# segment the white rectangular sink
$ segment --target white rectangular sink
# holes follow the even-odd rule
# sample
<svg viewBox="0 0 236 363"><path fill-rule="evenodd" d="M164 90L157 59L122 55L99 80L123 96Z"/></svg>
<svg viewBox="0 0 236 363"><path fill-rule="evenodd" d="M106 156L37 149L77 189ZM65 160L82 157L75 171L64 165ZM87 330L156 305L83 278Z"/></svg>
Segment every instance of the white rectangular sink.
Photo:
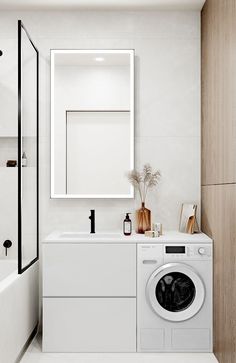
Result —
<svg viewBox="0 0 236 363"><path fill-rule="evenodd" d="M73 243L71 244L80 243L186 243L211 243L211 239L202 233L196 234L191 235L174 231L165 232L162 236L154 238L146 237L142 234L138 234L134 233L130 236L126 236L121 233L123 232L97 232L95 233L70 231L54 231L49 235L45 238L44 243L60 243L64 244Z"/></svg>
<svg viewBox="0 0 236 363"><path fill-rule="evenodd" d="M120 238L122 234L118 233L92 233L74 232L64 232L66 233L62 233L57 237L64 239L68 238L71 239L103 239L101 238L107 239Z"/></svg>

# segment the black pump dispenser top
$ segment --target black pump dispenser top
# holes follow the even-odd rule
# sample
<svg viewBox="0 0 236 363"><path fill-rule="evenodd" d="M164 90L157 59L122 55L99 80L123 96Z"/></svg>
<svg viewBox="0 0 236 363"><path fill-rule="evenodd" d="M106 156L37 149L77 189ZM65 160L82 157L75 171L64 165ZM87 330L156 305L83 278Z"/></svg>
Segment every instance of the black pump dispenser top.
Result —
<svg viewBox="0 0 236 363"><path fill-rule="evenodd" d="M130 220L129 215L132 213L126 213L126 217L125 220Z"/></svg>

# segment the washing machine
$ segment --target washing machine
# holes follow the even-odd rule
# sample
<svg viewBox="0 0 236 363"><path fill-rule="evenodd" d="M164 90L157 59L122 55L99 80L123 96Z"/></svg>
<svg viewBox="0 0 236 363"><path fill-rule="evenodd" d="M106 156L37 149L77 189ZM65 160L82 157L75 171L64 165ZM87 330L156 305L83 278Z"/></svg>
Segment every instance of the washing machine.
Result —
<svg viewBox="0 0 236 363"><path fill-rule="evenodd" d="M189 243L165 244L138 244L137 263L138 272L137 289L137 348L139 352L212 352L212 244L187 244Z"/></svg>

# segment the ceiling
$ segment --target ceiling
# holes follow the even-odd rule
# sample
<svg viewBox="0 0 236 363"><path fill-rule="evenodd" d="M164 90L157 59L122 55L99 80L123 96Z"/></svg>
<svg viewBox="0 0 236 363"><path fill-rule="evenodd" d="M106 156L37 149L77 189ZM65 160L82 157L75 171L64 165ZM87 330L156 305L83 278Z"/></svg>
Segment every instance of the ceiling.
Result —
<svg viewBox="0 0 236 363"><path fill-rule="evenodd" d="M54 54L54 61L56 66L129 66L130 62L130 55L126 53L126 54L120 53L122 54L116 53L110 54L103 51L102 53L93 51L82 53L76 50L61 50L60 53Z"/></svg>
<svg viewBox="0 0 236 363"><path fill-rule="evenodd" d="M200 10L204 4L206 0L0 0L0 9L3 10L68 10L74 9L83 10Z"/></svg>

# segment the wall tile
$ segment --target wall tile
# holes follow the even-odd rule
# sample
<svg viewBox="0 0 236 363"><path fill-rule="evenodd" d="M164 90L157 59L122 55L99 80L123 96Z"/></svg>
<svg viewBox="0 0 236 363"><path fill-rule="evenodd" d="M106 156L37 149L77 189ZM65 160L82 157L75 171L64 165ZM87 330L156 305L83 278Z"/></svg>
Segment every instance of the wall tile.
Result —
<svg viewBox="0 0 236 363"><path fill-rule="evenodd" d="M155 220L162 222L165 229L178 229L180 208L182 203L193 202L198 204L200 208L200 138L180 137L141 137L136 139L136 151L137 149L136 160L137 165L140 169L144 164L148 162L156 169L160 170L162 176L159 186L149 193L147 203L153 212L153 216Z"/></svg>
<svg viewBox="0 0 236 363"><path fill-rule="evenodd" d="M147 204L152 210L154 220L161 221L166 229L177 229L181 203L192 201L200 203L200 104L200 17L198 12L140 12L0 12L0 38L15 41L15 48L8 47L14 57L17 47L17 19L22 19L40 51L40 233L41 239L54 229L67 230L89 230L89 209L96 208L98 230L121 230L125 212L134 212L140 204L138 197L134 200L68 200L50 199L50 48L134 48L136 56L135 63L135 78L136 110L135 114L136 130L135 150L137 167L141 167L146 162L150 162L154 168L159 168L163 174L159 187L148 196Z"/></svg>
<svg viewBox="0 0 236 363"><path fill-rule="evenodd" d="M191 38L191 39L200 37L199 29L200 23L200 13L192 11L193 12L188 11L178 12L172 11L168 12L164 11L150 11L152 12L146 11L148 12L138 12L134 13L134 33L135 37L141 37L164 38L166 39L171 38Z"/></svg>
<svg viewBox="0 0 236 363"><path fill-rule="evenodd" d="M157 39L154 46L153 39L148 38L135 40L136 66L136 136L200 136L200 95L199 91L200 85L200 69L199 65L200 59L199 51L200 43L198 39L179 40L173 39Z"/></svg>

